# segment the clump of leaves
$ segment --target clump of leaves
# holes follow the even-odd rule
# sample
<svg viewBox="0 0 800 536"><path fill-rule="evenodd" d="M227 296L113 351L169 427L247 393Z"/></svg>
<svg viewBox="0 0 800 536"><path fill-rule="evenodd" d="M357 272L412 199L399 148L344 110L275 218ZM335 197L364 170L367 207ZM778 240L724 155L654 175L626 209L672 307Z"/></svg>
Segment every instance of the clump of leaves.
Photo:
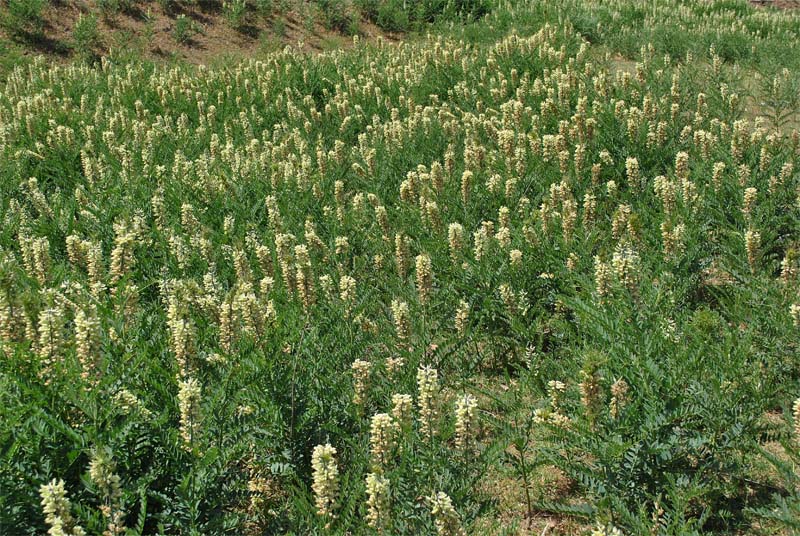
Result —
<svg viewBox="0 0 800 536"><path fill-rule="evenodd" d="M100 42L97 17L92 14L81 14L75 24L72 35L73 37L73 48L80 58L91 59L95 56L95 49Z"/></svg>
<svg viewBox="0 0 800 536"><path fill-rule="evenodd" d="M201 32L198 25L195 21L183 14L181 14L175 19L175 23L173 29L173 36L177 42L185 45L190 44L196 35Z"/></svg>
<svg viewBox="0 0 800 536"><path fill-rule="evenodd" d="M230 26L236 29L242 28L247 22L247 0L227 0L223 2L223 13L226 20Z"/></svg>
<svg viewBox="0 0 800 536"><path fill-rule="evenodd" d="M356 35L359 30L358 22L359 16L354 5L346 0L319 0L318 2L324 25L329 29L337 31L346 35Z"/></svg>

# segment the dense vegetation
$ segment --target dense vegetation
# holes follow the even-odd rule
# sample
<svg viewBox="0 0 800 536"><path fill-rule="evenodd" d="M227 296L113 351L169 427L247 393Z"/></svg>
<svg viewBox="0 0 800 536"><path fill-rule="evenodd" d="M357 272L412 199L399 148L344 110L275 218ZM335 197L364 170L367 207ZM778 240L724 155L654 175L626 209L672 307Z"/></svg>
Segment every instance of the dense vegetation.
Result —
<svg viewBox="0 0 800 536"><path fill-rule="evenodd" d="M480 20L400 43L358 42L352 50L309 55L290 47L262 58L219 67L108 61L56 64L41 59L8 73L0 94L0 534L528 534L665 535L798 533L800 514L800 294L800 134L798 127L800 16L734 1L575 1L492 5Z"/></svg>

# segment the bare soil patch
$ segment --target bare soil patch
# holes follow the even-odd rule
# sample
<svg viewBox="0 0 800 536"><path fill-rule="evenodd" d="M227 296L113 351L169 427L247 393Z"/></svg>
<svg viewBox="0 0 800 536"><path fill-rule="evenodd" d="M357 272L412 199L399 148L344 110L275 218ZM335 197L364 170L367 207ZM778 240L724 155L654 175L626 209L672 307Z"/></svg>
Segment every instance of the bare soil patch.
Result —
<svg viewBox="0 0 800 536"><path fill-rule="evenodd" d="M79 17L93 14L97 17L98 41L93 52L98 55L131 54L150 59L176 59L195 64L206 64L221 59L250 57L290 45L307 52L319 52L332 49L352 46L353 38L324 27L314 4L299 3L284 11L276 10L266 17L251 12L243 24L234 27L215 4L200 2L192 5L180 6L166 13L158 2L137 6L131 10L112 13L104 12L95 1L53 2L44 13L44 31L42 37L32 37L23 43L25 54L43 54L57 59L73 57L74 30ZM371 40L381 36L388 40L397 40L400 36L384 31L368 21L360 21L358 38ZM190 24L189 38L181 42L177 37L176 27L181 16ZM0 37L12 39L1 30Z"/></svg>
<svg viewBox="0 0 800 536"><path fill-rule="evenodd" d="M750 3L756 6L761 7L771 7L779 9L791 9L800 8L800 0L751 0Z"/></svg>

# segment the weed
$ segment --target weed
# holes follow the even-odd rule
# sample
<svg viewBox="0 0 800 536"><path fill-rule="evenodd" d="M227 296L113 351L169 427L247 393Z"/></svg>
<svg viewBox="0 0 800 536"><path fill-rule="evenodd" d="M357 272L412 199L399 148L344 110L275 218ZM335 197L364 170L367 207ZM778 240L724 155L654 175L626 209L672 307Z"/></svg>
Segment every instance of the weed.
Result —
<svg viewBox="0 0 800 536"><path fill-rule="evenodd" d="M99 35L97 23L97 18L92 14L81 14L76 22L72 32L73 38L73 47L75 51L80 57L90 59L94 56L94 52L99 43Z"/></svg>
<svg viewBox="0 0 800 536"><path fill-rule="evenodd" d="M183 14L180 14L175 20L173 30L173 36L178 43L183 44L189 44L200 31L199 27L195 21Z"/></svg>

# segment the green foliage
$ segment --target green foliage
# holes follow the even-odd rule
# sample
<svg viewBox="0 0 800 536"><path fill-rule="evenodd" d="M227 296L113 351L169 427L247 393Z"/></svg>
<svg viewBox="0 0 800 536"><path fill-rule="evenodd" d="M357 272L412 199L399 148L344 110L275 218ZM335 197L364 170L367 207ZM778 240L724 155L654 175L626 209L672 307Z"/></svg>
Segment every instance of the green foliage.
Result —
<svg viewBox="0 0 800 536"><path fill-rule="evenodd" d="M0 23L5 30L12 36L18 39L35 39L43 36L44 24L44 11L49 4L48 0L6 0L0 12Z"/></svg>
<svg viewBox="0 0 800 536"><path fill-rule="evenodd" d="M402 0L359 0L358 6L363 16L368 19L373 21L381 28L388 31L396 32L409 30L410 24L410 16L409 11Z"/></svg>
<svg viewBox="0 0 800 536"><path fill-rule="evenodd" d="M272 25L272 32L278 37L285 37L287 30L286 26L286 22L282 17L277 17L274 21Z"/></svg>
<svg viewBox="0 0 800 536"><path fill-rule="evenodd" d="M256 11L260 16L265 17L269 17L272 13L275 8L274 0L254 0L254 6Z"/></svg>
<svg viewBox="0 0 800 536"><path fill-rule="evenodd" d="M303 26L306 31L310 33L315 32L315 26L318 16L318 12L313 4L304 4L304 10L301 15L303 20Z"/></svg>
<svg viewBox="0 0 800 536"><path fill-rule="evenodd" d="M29 57L24 54L25 50L22 45L13 42L9 40L0 38L0 80L5 80L6 76L16 67L25 65L30 61Z"/></svg>
<svg viewBox="0 0 800 536"><path fill-rule="evenodd" d="M187 44L191 42L195 35L199 33L200 29L198 25L195 21L183 14L176 16L172 32L174 38L178 43Z"/></svg>
<svg viewBox="0 0 800 536"><path fill-rule="evenodd" d="M105 18L113 19L121 13L125 13L133 15L136 14L137 4L140 0L98 0L97 4ZM163 3L168 0L158 0Z"/></svg>
<svg viewBox="0 0 800 536"><path fill-rule="evenodd" d="M467 22L478 20L496 7L492 0L428 0L416 2L410 2L402 0L359 0L358 5L365 17L373 21L384 30L391 31L406 31L413 28L420 29L426 24L436 22L452 21Z"/></svg>
<svg viewBox="0 0 800 536"><path fill-rule="evenodd" d="M326 28L337 31L346 35L356 35L358 31L359 14L350 0L317 0L320 14Z"/></svg>
<svg viewBox="0 0 800 536"><path fill-rule="evenodd" d="M238 29L244 26L247 21L247 0L225 0L223 3L223 13L228 24L232 27Z"/></svg>
<svg viewBox="0 0 800 536"><path fill-rule="evenodd" d="M800 410L792 416L792 407L786 407L784 413L791 416L787 427L780 427L771 431L776 435L777 441L773 443L773 449L762 448L761 453L764 458L779 476L779 487L773 490L772 501L767 505L756 506L750 509L750 513L764 520L765 527L790 534L800 533L800 473L797 468L800 464L800 435L796 432L800 430L800 423L797 419L800 414ZM777 452L774 447L777 443L781 447ZM800 403L795 402L796 408L800 408Z"/></svg>
<svg viewBox="0 0 800 536"><path fill-rule="evenodd" d="M73 40L73 48L80 57L89 59L93 57L95 49L98 45L100 40L97 24L97 18L92 14L85 15L81 14L76 22L72 32Z"/></svg>
<svg viewBox="0 0 800 536"><path fill-rule="evenodd" d="M741 475L745 472L745 456L758 436L760 411L771 397L769 390L765 391L758 377L759 366L747 371L749 359L738 344L738 335L723 333L721 340L674 343L657 336L659 313L650 318L633 317L622 325L611 318L626 318L630 313L609 308L601 312L576 304L583 332L593 340L610 343L605 333L615 333L608 361L599 370L602 378L624 378L633 387L618 418L607 416L563 431L556 425L551 431L553 444L539 452L583 485L597 499L596 508L620 512L634 512L649 504L648 512L661 507L668 519L679 520L678 527L684 526L688 519L696 518L697 529L714 525L717 529L738 524L736 501L743 500ZM727 357L714 378L703 377L704 356L721 351ZM702 509L686 498L693 494L702 497ZM737 383L736 392L728 386Z"/></svg>
<svg viewBox="0 0 800 536"><path fill-rule="evenodd" d="M119 0L99 0L97 4L100 10L104 17L108 19L112 19L116 17L120 10Z"/></svg>
<svg viewBox="0 0 800 536"><path fill-rule="evenodd" d="M178 0L158 0L158 2L164 12L170 14L174 12L177 8L179 4L178 5Z"/></svg>

